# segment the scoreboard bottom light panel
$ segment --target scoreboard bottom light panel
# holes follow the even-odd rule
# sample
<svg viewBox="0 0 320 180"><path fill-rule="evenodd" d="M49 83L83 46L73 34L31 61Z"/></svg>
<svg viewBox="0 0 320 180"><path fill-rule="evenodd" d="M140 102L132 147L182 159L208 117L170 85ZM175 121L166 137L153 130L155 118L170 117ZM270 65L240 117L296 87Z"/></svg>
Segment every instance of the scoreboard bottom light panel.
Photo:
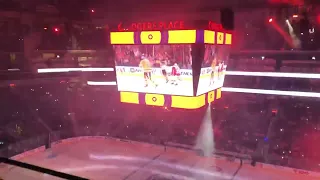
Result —
<svg viewBox="0 0 320 180"><path fill-rule="evenodd" d="M185 96L165 95L161 94L151 94L132 92L120 92L120 98L121 102L126 103L137 104L141 104L153 106L164 106L173 108L192 109L197 109L206 105L212 102L217 99L221 99L221 88L220 88L198 96L191 97L187 96Z"/></svg>

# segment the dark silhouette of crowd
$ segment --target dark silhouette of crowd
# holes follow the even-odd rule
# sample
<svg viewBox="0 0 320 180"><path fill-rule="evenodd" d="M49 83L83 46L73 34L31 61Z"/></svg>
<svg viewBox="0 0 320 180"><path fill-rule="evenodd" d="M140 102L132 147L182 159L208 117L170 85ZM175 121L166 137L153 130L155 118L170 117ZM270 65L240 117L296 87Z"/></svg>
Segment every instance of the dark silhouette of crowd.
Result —
<svg viewBox="0 0 320 180"><path fill-rule="evenodd" d="M251 94L229 93L224 93L223 99L215 110L216 114L214 121L218 130L215 137L222 149L228 151L254 154L262 148L266 151L260 156L263 156L263 162L304 169L319 171L319 155L315 152L319 151L320 146L316 143L320 137L320 128L319 113L317 109L319 101L313 98Z"/></svg>
<svg viewBox="0 0 320 180"><path fill-rule="evenodd" d="M245 145L251 135L252 141L256 141L254 148L249 149L253 154L263 146L268 153L263 154L263 160L268 163L284 165L297 168L319 171L319 157L316 152L318 152L320 147L316 143L320 137L320 127L319 112L316 110L320 102L318 98L314 97L305 97L255 94L231 93L225 93L220 107L220 112L224 112L225 116L233 120L235 129L233 131L234 137L243 139ZM225 80L224 87L286 91L307 92L319 92L318 79L304 78L290 78L280 77L246 76L228 75ZM276 60L272 59L251 58L249 59L242 59L238 65L229 68L230 71L263 72L275 72ZM305 73L318 73L317 65L310 61L292 61L291 66L286 62L280 67L278 72ZM222 113L218 113L223 125L225 117L220 117ZM238 135L239 127L244 127L242 131ZM250 64L250 66L245 66L245 64ZM234 147L238 148L239 144ZM297 66L293 66L295 62ZM247 146L244 147L247 151ZM243 130L248 129L248 131Z"/></svg>
<svg viewBox="0 0 320 180"><path fill-rule="evenodd" d="M1 87L1 125L0 150L1 156L12 156L48 143L49 133L51 142L70 137L89 135L106 136L157 144L172 142L190 146L194 145L207 107L194 110L174 109L167 107L157 107L119 103L120 97L115 86L87 86L84 78L80 80L65 80L61 78L54 78L41 83L26 83L33 80L24 80L25 84L12 84L8 87ZM211 115L214 133L215 149L220 151L246 154L252 157L261 147L267 150L260 161L268 163L310 170L319 171L319 164L320 158L318 154L320 147L317 143L320 137L320 128L318 106L318 100L313 98L305 98L281 96L229 93L224 92L221 100L214 101L211 107Z"/></svg>

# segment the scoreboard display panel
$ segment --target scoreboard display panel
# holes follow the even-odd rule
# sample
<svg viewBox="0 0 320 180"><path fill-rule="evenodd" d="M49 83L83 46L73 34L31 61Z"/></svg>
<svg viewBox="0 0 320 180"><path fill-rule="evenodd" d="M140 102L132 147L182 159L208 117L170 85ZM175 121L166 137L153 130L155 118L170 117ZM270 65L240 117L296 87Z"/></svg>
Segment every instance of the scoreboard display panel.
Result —
<svg viewBox="0 0 320 180"><path fill-rule="evenodd" d="M226 70L229 53L229 49L232 41L232 33L224 30L221 26L210 21L201 21L192 23L183 21L171 21L169 22L161 22L119 23L116 29L110 32L110 42L113 46L117 83L118 91L120 91L121 101L127 103L143 104L157 106L167 106L176 108L195 109L203 106L221 97L221 87L223 86L225 70Z"/></svg>
<svg viewBox="0 0 320 180"><path fill-rule="evenodd" d="M116 71L117 83L119 91L140 92L145 93L163 94L172 95L193 96L192 64L191 49L191 45L126 45L128 46L120 45L115 45L114 48L115 53Z"/></svg>
<svg viewBox="0 0 320 180"><path fill-rule="evenodd" d="M229 55L230 47L225 45L205 45L205 48L203 61L201 65L201 70L198 85L197 92L197 96L214 90L222 87L224 82L226 69L227 69L227 64L229 57Z"/></svg>

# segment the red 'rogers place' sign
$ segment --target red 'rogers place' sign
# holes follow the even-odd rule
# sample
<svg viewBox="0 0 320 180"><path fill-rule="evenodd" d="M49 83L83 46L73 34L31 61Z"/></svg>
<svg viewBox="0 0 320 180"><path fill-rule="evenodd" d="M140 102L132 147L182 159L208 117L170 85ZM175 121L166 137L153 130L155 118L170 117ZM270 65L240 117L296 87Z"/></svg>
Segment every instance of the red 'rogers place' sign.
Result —
<svg viewBox="0 0 320 180"><path fill-rule="evenodd" d="M165 30L173 30L192 29L199 29L218 30L223 30L222 24L218 24L211 21L201 21L201 23L192 23L192 20L189 24L184 21L161 21L159 22L135 22L127 24L123 23L119 23L118 26L118 31L140 31Z"/></svg>
<svg viewBox="0 0 320 180"><path fill-rule="evenodd" d="M166 22L160 21L162 22L146 22L132 23L127 26L127 27L122 24L124 23L120 23L118 26L118 30L121 31L125 30L134 31L138 31L155 30L159 30L184 29L184 21L172 21Z"/></svg>

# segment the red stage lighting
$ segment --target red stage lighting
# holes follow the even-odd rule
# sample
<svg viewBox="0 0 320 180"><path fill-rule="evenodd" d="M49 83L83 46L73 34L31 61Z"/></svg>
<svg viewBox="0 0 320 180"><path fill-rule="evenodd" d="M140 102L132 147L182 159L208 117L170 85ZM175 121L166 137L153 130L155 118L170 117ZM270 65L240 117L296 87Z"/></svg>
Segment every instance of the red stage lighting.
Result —
<svg viewBox="0 0 320 180"><path fill-rule="evenodd" d="M91 9L91 12L94 13L96 11L93 9Z"/></svg>
<svg viewBox="0 0 320 180"><path fill-rule="evenodd" d="M270 23L274 20L272 18L269 18L269 23Z"/></svg>
<svg viewBox="0 0 320 180"><path fill-rule="evenodd" d="M56 32L59 32L59 28L54 28L55 33Z"/></svg>

